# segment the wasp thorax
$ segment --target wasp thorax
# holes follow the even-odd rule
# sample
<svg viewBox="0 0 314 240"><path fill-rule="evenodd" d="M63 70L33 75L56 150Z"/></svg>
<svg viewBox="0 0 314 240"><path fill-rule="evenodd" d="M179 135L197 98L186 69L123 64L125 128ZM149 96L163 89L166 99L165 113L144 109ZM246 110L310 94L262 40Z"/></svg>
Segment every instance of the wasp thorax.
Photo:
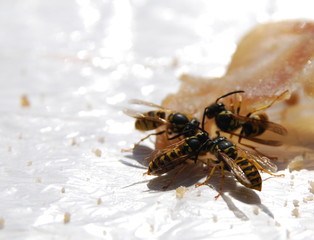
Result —
<svg viewBox="0 0 314 240"><path fill-rule="evenodd" d="M234 144L231 142L226 140L222 140L218 142L218 147L221 151L225 151L224 150L229 148L233 146Z"/></svg>
<svg viewBox="0 0 314 240"><path fill-rule="evenodd" d="M185 115L181 113L173 113L169 115L169 117L170 121L176 124L181 125L181 124L184 125L188 123L189 121L188 117Z"/></svg>
<svg viewBox="0 0 314 240"><path fill-rule="evenodd" d="M198 150L201 145L201 143L199 139L195 138L192 138L188 140L188 143L189 147L193 150L191 151L195 151Z"/></svg>

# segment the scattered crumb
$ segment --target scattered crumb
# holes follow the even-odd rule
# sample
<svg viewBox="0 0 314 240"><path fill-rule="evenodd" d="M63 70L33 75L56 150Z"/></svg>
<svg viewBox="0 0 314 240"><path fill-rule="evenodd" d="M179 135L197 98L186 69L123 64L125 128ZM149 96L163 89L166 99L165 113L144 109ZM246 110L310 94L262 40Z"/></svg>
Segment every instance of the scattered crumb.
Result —
<svg viewBox="0 0 314 240"><path fill-rule="evenodd" d="M199 197L201 196L201 191L199 189L196 193L196 196Z"/></svg>
<svg viewBox="0 0 314 240"><path fill-rule="evenodd" d="M20 99L20 103L22 107L29 107L30 105L30 103L27 96L26 95L22 95Z"/></svg>
<svg viewBox="0 0 314 240"><path fill-rule="evenodd" d="M26 165L28 166L32 166L32 161L29 161L29 163L28 161Z"/></svg>
<svg viewBox="0 0 314 240"><path fill-rule="evenodd" d="M299 212L298 208L294 208L292 211L292 216L297 217L299 217Z"/></svg>
<svg viewBox="0 0 314 240"><path fill-rule="evenodd" d="M253 212L256 216L257 215L259 214L259 210L256 206L253 210Z"/></svg>
<svg viewBox="0 0 314 240"><path fill-rule="evenodd" d="M299 207L299 201L297 200L293 200L293 203L294 207Z"/></svg>
<svg viewBox="0 0 314 240"><path fill-rule="evenodd" d="M303 202L306 203L310 201L313 201L314 200L314 196L313 195L309 195L311 196L308 196L304 198L303 197Z"/></svg>
<svg viewBox="0 0 314 240"><path fill-rule="evenodd" d="M86 108L89 110L92 110L93 108L92 104L86 104Z"/></svg>
<svg viewBox="0 0 314 240"><path fill-rule="evenodd" d="M61 193L65 193L65 188L63 186L61 189Z"/></svg>
<svg viewBox="0 0 314 240"><path fill-rule="evenodd" d="M310 192L314 194L314 181L309 181L310 189L309 187Z"/></svg>
<svg viewBox="0 0 314 240"><path fill-rule="evenodd" d="M71 214L67 212L65 213L64 214L64 224L66 224L70 222L71 215L69 215Z"/></svg>
<svg viewBox="0 0 314 240"><path fill-rule="evenodd" d="M150 224L149 226L150 228L150 232L154 232L155 228L154 229L154 225Z"/></svg>
<svg viewBox="0 0 314 240"><path fill-rule="evenodd" d="M287 199L284 203L284 207L287 207Z"/></svg>
<svg viewBox="0 0 314 240"><path fill-rule="evenodd" d="M181 199L183 198L183 196L187 190L187 188L183 186L181 186L177 188L176 191L176 198Z"/></svg>
<svg viewBox="0 0 314 240"><path fill-rule="evenodd" d="M178 67L179 63L179 62L178 58L175 57L172 59L171 66L175 68L176 67Z"/></svg>
<svg viewBox="0 0 314 240"><path fill-rule="evenodd" d="M37 183L41 183L42 182L41 178L36 178L35 181Z"/></svg>
<svg viewBox="0 0 314 240"><path fill-rule="evenodd" d="M8 152L12 152L12 147L10 145L7 150Z"/></svg>
<svg viewBox="0 0 314 240"><path fill-rule="evenodd" d="M21 132L20 134L19 132L18 139L22 139L23 138L23 134Z"/></svg>
<svg viewBox="0 0 314 240"><path fill-rule="evenodd" d="M3 229L5 224L5 220L2 218L0 218L0 229Z"/></svg>
<svg viewBox="0 0 314 240"><path fill-rule="evenodd" d="M98 142L100 143L104 143L105 142L105 138L106 137L102 136L98 138Z"/></svg>
<svg viewBox="0 0 314 240"><path fill-rule="evenodd" d="M291 180L295 179L295 175L292 175L291 173L290 178Z"/></svg>
<svg viewBox="0 0 314 240"><path fill-rule="evenodd" d="M288 167L290 172L294 171L298 171L304 168L304 157L299 155L300 156L296 156L289 164Z"/></svg>
<svg viewBox="0 0 314 240"><path fill-rule="evenodd" d="M103 152L99 149L93 149L92 151L97 157L101 157L102 153Z"/></svg>
<svg viewBox="0 0 314 240"><path fill-rule="evenodd" d="M219 220L218 219L217 215L213 215L213 217L212 218L214 223L215 223Z"/></svg>
<svg viewBox="0 0 314 240"><path fill-rule="evenodd" d="M74 136L71 140L71 141L70 145L73 146L77 145L76 137L75 139Z"/></svg>
<svg viewBox="0 0 314 240"><path fill-rule="evenodd" d="M102 204L102 199L100 198L98 198L96 204L97 202L97 206L98 205Z"/></svg>

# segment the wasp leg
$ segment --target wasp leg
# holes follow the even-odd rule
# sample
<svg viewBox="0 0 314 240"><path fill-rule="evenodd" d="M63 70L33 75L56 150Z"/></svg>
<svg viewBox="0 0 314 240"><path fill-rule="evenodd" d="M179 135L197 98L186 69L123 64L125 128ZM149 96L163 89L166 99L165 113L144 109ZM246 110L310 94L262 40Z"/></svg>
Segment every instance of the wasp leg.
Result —
<svg viewBox="0 0 314 240"><path fill-rule="evenodd" d="M162 187L165 191L172 183L173 183L176 178L188 165L186 164L184 164L174 175L168 184Z"/></svg>
<svg viewBox="0 0 314 240"><path fill-rule="evenodd" d="M236 109L235 108L234 103L232 97L230 100L230 111L237 114L238 115L239 115L242 103L242 95L237 95L237 100L238 104L236 105L238 105Z"/></svg>
<svg viewBox="0 0 314 240"><path fill-rule="evenodd" d="M280 174L278 175L274 174L269 171L265 169L261 166L256 161L252 160L249 159L249 160L252 164L256 166L257 169L263 172L265 172L272 176L277 177L282 177L286 176L284 174Z"/></svg>
<svg viewBox="0 0 314 240"><path fill-rule="evenodd" d="M199 187L203 185L208 184L206 183L210 180L214 173L216 168L218 167L218 165L214 165L211 171L210 172L210 173L207 177L204 182L196 184L195 183L195 187Z"/></svg>
<svg viewBox="0 0 314 240"><path fill-rule="evenodd" d="M129 149L123 149L120 151L125 152L129 152L133 151L136 147L140 145L140 143L144 141L150 137L153 136L161 135L162 134L166 132L164 131L160 131L160 132L148 134L147 136L141 139L136 143L135 143L133 147Z"/></svg>
<svg viewBox="0 0 314 240"><path fill-rule="evenodd" d="M287 90L283 92L279 95L271 102L268 104L264 106L254 110L251 112L247 114L247 117L251 116L253 113L264 110L269 108L277 101L281 99L283 95L284 95L289 91Z"/></svg>
<svg viewBox="0 0 314 240"><path fill-rule="evenodd" d="M195 187L199 187L203 185L206 185L208 182L212 177L217 167L220 167L221 169L221 179L218 195L215 196L215 199L218 199L222 192L223 187L224 183L224 179L225 175L224 170L224 166L221 166L224 164L218 164L214 165L206 179L201 183L195 184Z"/></svg>
<svg viewBox="0 0 314 240"><path fill-rule="evenodd" d="M222 193L222 189L223 189L225 174L224 169L224 167L222 163L221 170L221 180L219 190L218 195L215 196L216 201Z"/></svg>
<svg viewBox="0 0 314 240"><path fill-rule="evenodd" d="M234 113L235 111L234 103L232 98L230 98L229 103L230 101L229 105L230 107L230 111Z"/></svg>
<svg viewBox="0 0 314 240"><path fill-rule="evenodd" d="M239 95L238 100L238 106L236 112L237 115L241 114L240 113L242 102L242 95Z"/></svg>

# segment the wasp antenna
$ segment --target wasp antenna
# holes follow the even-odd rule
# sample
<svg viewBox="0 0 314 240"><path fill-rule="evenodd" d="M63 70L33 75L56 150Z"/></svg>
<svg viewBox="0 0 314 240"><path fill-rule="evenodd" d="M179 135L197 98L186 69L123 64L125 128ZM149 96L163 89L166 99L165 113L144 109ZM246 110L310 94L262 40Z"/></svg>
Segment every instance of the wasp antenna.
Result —
<svg viewBox="0 0 314 240"><path fill-rule="evenodd" d="M208 108L207 106L204 110L202 118L201 130L205 129L204 128L205 122L205 115L206 111Z"/></svg>
<svg viewBox="0 0 314 240"><path fill-rule="evenodd" d="M218 98L217 98L216 102L217 104L219 100L228 96L239 93L243 93L246 91L242 90L240 90L236 91L230 92Z"/></svg>

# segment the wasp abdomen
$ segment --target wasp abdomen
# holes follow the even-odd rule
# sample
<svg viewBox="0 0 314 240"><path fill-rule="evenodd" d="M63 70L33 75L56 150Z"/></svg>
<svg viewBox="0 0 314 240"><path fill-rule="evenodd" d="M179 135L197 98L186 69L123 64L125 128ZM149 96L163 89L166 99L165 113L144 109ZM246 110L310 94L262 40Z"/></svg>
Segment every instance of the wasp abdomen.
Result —
<svg viewBox="0 0 314 240"><path fill-rule="evenodd" d="M162 125L164 123L148 120L144 118L143 119L141 118L142 119L137 119L135 122L135 128L138 130L144 131L148 131L156 129ZM153 117L164 119L166 118L166 113L163 111L150 111L144 114L148 117Z"/></svg>
<svg viewBox="0 0 314 240"><path fill-rule="evenodd" d="M262 113L261 114L251 115L252 121L244 123L243 126L243 131L245 136L249 136L253 137L254 136L258 136L262 134L266 131L267 127L268 116L266 114ZM261 121L265 124L257 124L255 123L259 121Z"/></svg>
<svg viewBox="0 0 314 240"><path fill-rule="evenodd" d="M245 186L256 190L261 191L262 183L262 179L257 168L256 169L255 165L250 162L249 159L241 157L237 157L235 160L235 162L242 170L251 183L251 185L249 185Z"/></svg>
<svg viewBox="0 0 314 240"><path fill-rule="evenodd" d="M187 159L198 153L198 150L204 146L202 145L208 138L207 134L201 133L194 136L186 138L184 142L171 150L163 153L157 156L150 162L147 174L152 174L157 175L165 173L179 165L183 163Z"/></svg>

